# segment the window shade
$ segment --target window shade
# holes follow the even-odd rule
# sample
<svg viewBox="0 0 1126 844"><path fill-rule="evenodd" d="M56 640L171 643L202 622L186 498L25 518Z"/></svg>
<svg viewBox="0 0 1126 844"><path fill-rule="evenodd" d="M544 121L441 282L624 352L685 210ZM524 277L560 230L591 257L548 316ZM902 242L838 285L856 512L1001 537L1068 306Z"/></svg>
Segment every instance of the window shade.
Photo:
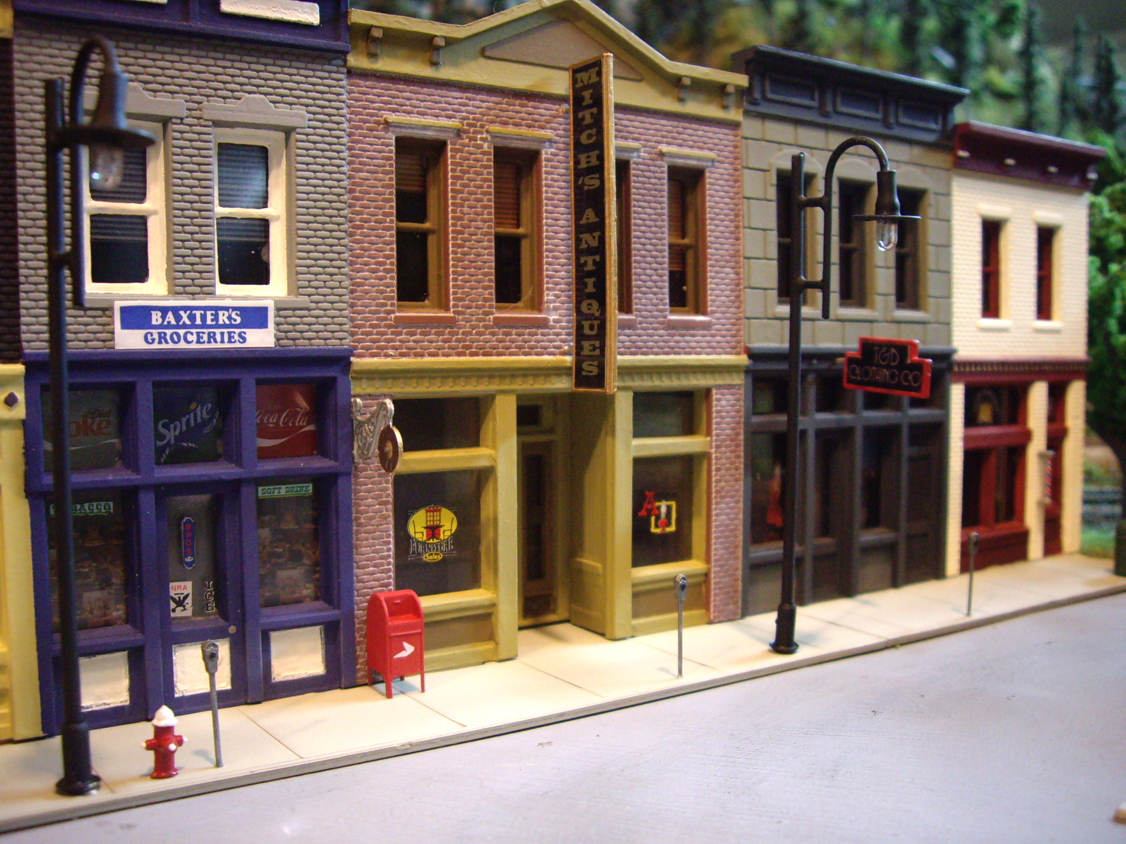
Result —
<svg viewBox="0 0 1126 844"><path fill-rule="evenodd" d="M499 228L515 229L520 227L520 165L510 161L496 160L494 164L494 227Z"/></svg>
<svg viewBox="0 0 1126 844"><path fill-rule="evenodd" d="M218 148L218 189L219 205L224 208L265 208L268 204L268 151L265 146L241 144L219 143Z"/></svg>

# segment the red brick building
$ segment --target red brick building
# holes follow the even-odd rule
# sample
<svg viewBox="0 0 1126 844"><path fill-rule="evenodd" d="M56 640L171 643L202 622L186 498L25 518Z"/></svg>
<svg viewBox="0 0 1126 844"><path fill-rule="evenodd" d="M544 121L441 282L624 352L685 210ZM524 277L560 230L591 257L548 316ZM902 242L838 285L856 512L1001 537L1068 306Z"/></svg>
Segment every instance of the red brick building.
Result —
<svg viewBox="0 0 1126 844"><path fill-rule="evenodd" d="M560 0L520 6L465 27L353 11L349 76L351 311L354 391L369 412L381 398L392 398L406 450L394 479L369 460L354 475L356 608L378 589L411 588L421 595L426 613L428 666L440 667L513 657L518 627L566 620L614 639L675 625L674 575L684 572L689 581L685 615L693 624L739 617L742 498L743 342L740 156L741 76L667 61L586 0ZM619 267L607 280L617 295L616 391L597 393L571 389L575 331L570 66L605 53L613 55L614 222L606 233Z"/></svg>

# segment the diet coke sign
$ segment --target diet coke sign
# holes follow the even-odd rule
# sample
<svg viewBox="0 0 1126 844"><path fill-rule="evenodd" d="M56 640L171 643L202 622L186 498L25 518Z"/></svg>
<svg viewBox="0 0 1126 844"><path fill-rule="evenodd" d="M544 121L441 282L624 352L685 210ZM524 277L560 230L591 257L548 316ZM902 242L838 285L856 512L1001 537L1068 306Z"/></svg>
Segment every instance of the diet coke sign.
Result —
<svg viewBox="0 0 1126 844"><path fill-rule="evenodd" d="M316 390L313 384L286 384L268 385L260 384L257 388L257 453L259 459L268 458L310 456L317 454L316 405Z"/></svg>

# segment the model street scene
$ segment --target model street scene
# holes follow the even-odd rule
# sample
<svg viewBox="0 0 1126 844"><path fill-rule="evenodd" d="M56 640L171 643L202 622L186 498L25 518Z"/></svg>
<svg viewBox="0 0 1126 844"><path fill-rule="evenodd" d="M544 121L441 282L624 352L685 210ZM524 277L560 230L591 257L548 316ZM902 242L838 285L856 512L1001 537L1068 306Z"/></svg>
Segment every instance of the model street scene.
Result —
<svg viewBox="0 0 1126 844"><path fill-rule="evenodd" d="M588 0L539 0L490 6L345 0L0 0L0 773L0 832L407 754L675 697L991 625L1074 605L1107 606L1126 586L1121 460L1126 459L1126 366L1119 356L1126 294L1126 93L1110 37L1078 27L1047 50L1037 7L988 1L962 26L936 9L869 8L864 34L806 17L701 3L692 17L644 0L628 11Z"/></svg>

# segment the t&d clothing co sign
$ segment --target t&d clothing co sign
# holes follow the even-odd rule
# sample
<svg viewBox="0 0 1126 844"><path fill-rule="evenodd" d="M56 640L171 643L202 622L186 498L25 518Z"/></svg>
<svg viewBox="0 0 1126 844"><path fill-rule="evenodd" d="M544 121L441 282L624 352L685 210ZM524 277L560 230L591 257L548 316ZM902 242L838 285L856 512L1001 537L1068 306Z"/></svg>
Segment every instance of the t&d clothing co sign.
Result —
<svg viewBox="0 0 1126 844"><path fill-rule="evenodd" d="M258 348L275 346L274 304L272 300L254 301L194 300L178 302L163 300L158 302L116 302L114 306L115 348L132 350Z"/></svg>

